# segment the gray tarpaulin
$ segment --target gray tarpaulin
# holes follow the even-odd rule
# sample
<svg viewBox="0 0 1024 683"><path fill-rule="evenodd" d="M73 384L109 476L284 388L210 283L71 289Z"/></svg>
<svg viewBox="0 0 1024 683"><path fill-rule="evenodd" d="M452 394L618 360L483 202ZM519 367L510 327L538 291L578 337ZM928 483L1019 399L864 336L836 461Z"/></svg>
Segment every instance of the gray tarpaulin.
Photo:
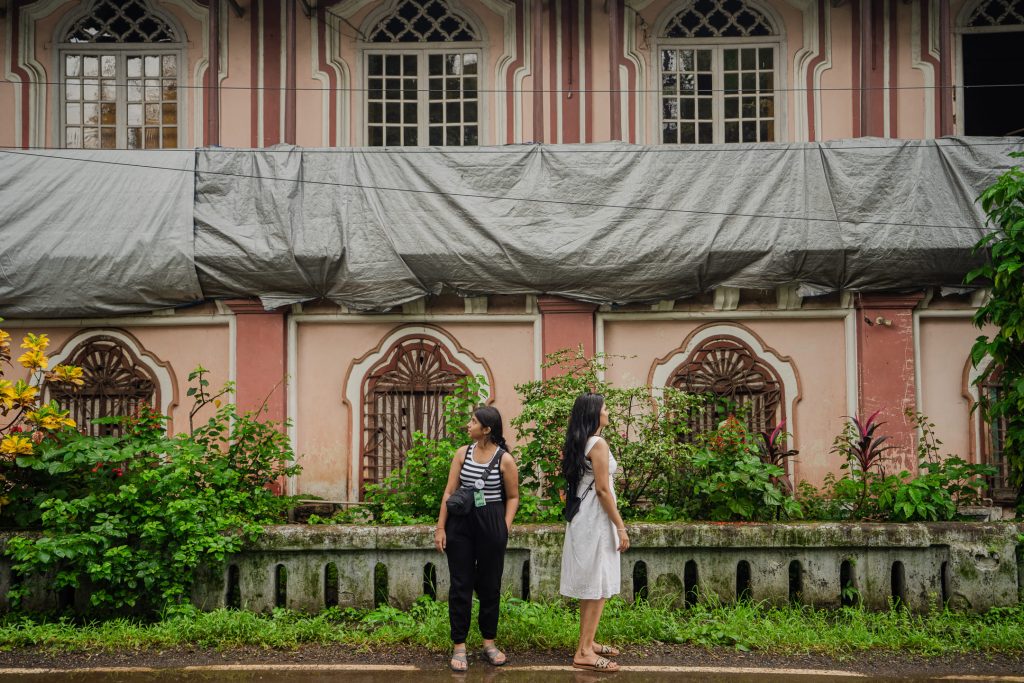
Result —
<svg viewBox="0 0 1024 683"><path fill-rule="evenodd" d="M808 294L845 289L876 290L959 285L965 273L978 262L970 250L986 229L975 196L1013 163L1007 152L1024 149L1021 139L948 138L928 141L865 139L827 143L678 147L619 144L475 148L195 150L194 200L182 203L181 173L139 170L113 187L99 178L109 170L102 165L2 155L0 198L23 209L0 206L5 281L0 282L0 314L125 312L206 298L259 296L268 307L322 298L359 309L385 309L447 287L464 294L550 293L604 304L690 297L718 286L761 288L797 284ZM81 274L95 263L69 258L78 251L29 248L42 233L50 245L60 242L64 229L100 236L87 245L121 265ZM62 178L91 197L38 191ZM122 163L142 164L138 152L110 152L92 157ZM34 281L54 272L76 287L48 290ZM193 240L180 238L179 224L194 221L194 269L181 273L193 253ZM181 167L174 156L146 155L145 164ZM100 215L85 209L101 198L111 203ZM128 182L151 187L144 203Z"/></svg>
<svg viewBox="0 0 1024 683"><path fill-rule="evenodd" d="M79 317L148 311L203 299L194 265L192 216L195 154L190 150L166 152L29 151L0 152L0 315L24 317Z"/></svg>

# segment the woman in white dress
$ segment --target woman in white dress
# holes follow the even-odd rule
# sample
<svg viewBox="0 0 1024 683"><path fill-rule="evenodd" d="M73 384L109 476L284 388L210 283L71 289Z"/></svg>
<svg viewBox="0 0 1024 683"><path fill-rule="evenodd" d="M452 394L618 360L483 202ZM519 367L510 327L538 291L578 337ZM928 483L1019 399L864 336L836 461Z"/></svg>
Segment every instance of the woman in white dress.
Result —
<svg viewBox="0 0 1024 683"><path fill-rule="evenodd" d="M574 492L582 499L579 511L567 526L562 556L560 594L580 600L580 633L578 646L573 658L573 668L605 672L615 672L621 667L605 658L619 656L619 651L612 646L599 644L594 641L605 601L620 591L620 553L629 549L629 538L618 509L612 480L618 465L600 433L609 422L603 396L589 392L579 396L573 406L563 450L562 472L567 482L567 496Z"/></svg>

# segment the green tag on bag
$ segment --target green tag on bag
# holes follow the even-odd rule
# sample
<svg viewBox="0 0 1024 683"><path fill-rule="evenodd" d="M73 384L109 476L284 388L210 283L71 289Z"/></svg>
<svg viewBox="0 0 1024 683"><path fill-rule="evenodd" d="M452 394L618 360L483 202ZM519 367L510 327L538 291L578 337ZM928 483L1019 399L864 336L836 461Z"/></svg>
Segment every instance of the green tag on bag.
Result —
<svg viewBox="0 0 1024 683"><path fill-rule="evenodd" d="M474 490L474 502L476 507L484 507L486 504L484 493L482 490Z"/></svg>

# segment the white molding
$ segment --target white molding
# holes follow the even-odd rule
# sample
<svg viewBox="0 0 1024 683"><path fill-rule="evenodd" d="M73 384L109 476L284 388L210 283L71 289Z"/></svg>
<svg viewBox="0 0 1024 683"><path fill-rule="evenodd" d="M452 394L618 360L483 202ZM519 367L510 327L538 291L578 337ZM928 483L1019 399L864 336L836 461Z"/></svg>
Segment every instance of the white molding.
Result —
<svg viewBox="0 0 1024 683"><path fill-rule="evenodd" d="M857 415L859 411L859 374L857 328L857 309L849 308L844 311L845 359L846 391L846 398L848 415Z"/></svg>
<svg viewBox="0 0 1024 683"><path fill-rule="evenodd" d="M65 0L42 0L35 3L21 7L19 13L19 39L17 47L17 66L29 72L28 98L29 120L25 121L22 117L23 98L21 85L23 80L13 71L15 65L10 62L11 43L13 36L12 23L9 16L4 23L7 27L6 33L5 51L6 78L15 84L15 139L20 142L25 126L28 126L28 145L34 147L46 147L47 86L43 83L49 80L59 81L59 77L51 79L47 77L46 67L35 58L36 33L35 28L37 21L49 15L66 3ZM56 101L61 101L59 86L53 86L57 92Z"/></svg>
<svg viewBox="0 0 1024 683"><path fill-rule="evenodd" d="M123 316L100 318L39 318L5 319L1 326L5 328L70 328L100 326L129 327L164 327L217 325L230 324L228 315L213 314L201 315L181 315L177 314L172 316L153 314L149 316Z"/></svg>
<svg viewBox="0 0 1024 683"><path fill-rule="evenodd" d="M296 463L300 457L297 451L298 447L298 360L297 353L298 325L294 316L290 316L287 321L286 352L286 417L289 421L287 432ZM298 494L298 475L290 475L287 480L287 495L294 496Z"/></svg>
<svg viewBox="0 0 1024 683"><path fill-rule="evenodd" d="M636 38L638 30L636 15L650 0L644 0L633 5L634 12L625 11L623 23L623 58L633 63L636 75L636 89L644 90L649 79L644 46L638 45ZM619 89L621 132L622 142L628 142L630 136L629 123L629 96L631 91L628 71L624 65L619 65ZM647 127L648 108L658 112L660 107L648 107L649 94L638 92L636 96L636 129L632 131L638 144L647 141Z"/></svg>
<svg viewBox="0 0 1024 683"><path fill-rule="evenodd" d="M852 313L849 309L830 308L791 310L770 309L719 311L674 311L666 313L639 312L600 312L596 314L598 320L619 321L625 320L636 321L687 321L781 319L844 319Z"/></svg>
<svg viewBox="0 0 1024 683"><path fill-rule="evenodd" d="M779 310L799 310L802 306L803 298L799 292L800 286L796 284L783 285L776 288L777 306Z"/></svg>
<svg viewBox="0 0 1024 683"><path fill-rule="evenodd" d="M465 313L470 314L486 314L488 309L488 296L478 296L476 297L464 297L464 303Z"/></svg>
<svg viewBox="0 0 1024 683"><path fill-rule="evenodd" d="M912 3L911 12L911 67L921 71L924 82L924 138L934 138L936 133L935 120L934 91L936 84L936 76L934 66L925 60L921 52L921 2L931 2L931 0L922 0ZM930 6L929 13L928 52L931 57L938 58L937 51L932 48L931 27L935 22L934 12Z"/></svg>
<svg viewBox="0 0 1024 683"><path fill-rule="evenodd" d="M348 323L361 324L404 323L415 324L475 322L502 323L531 323L538 319L538 314L432 314L428 313L417 315L387 314L312 314L305 313L292 317L301 323Z"/></svg>
<svg viewBox="0 0 1024 683"><path fill-rule="evenodd" d="M974 438L974 448L973 453L975 462L982 462L983 452L983 427L986 423L981 418L980 407L973 412L969 409L980 402L980 392L975 382L991 365L993 361L992 356L986 355L976 367L969 357L966 361L969 366L966 389L969 396L968 416L970 420L974 422L973 434Z"/></svg>
<svg viewBox="0 0 1024 683"><path fill-rule="evenodd" d="M361 463L361 435L360 414L362 402L362 386L367 373L390 351L390 347L399 339L406 336L420 334L438 341L444 344L449 354L464 365L472 375L484 375L488 384L486 397L492 395L495 389L493 377L486 367L466 352L458 350L463 348L453 336L445 330L421 325L412 324L394 329L380 341L375 351L352 365L348 372L347 383L343 388L345 401L349 411L350 443L349 462L348 501L359 501L359 486Z"/></svg>
<svg viewBox="0 0 1024 683"><path fill-rule="evenodd" d="M813 80L814 92L815 130L810 129L810 112L808 111L805 85L808 79L808 71L812 62L821 56L819 45L822 37L819 33L819 20L818 3L814 0L795 1L791 0L789 4L801 11L803 18L803 46L794 54L793 65L796 82L793 92L794 100L794 139L801 141L809 141L813 138L821 140L821 121L820 84L821 74L831 68L831 2L827 0L824 4L825 48L825 58L823 63L817 65L810 76Z"/></svg>
<svg viewBox="0 0 1024 683"><path fill-rule="evenodd" d="M133 338L118 330L108 329L91 329L77 333L64 342L61 351L50 357L51 367L55 367L66 360L74 349L89 339L102 336L115 338L130 350L138 361L152 373L160 388L161 404L158 408L161 414L169 416L175 397L175 387L169 370L158 363L152 362L153 354L140 347Z"/></svg>

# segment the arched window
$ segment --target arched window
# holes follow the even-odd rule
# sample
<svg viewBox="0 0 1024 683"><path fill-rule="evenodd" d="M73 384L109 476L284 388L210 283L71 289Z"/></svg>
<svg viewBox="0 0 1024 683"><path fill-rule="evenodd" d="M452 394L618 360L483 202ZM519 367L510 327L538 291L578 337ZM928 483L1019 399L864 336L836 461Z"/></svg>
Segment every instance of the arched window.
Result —
<svg viewBox="0 0 1024 683"><path fill-rule="evenodd" d="M161 405L160 384L152 369L142 362L128 346L113 336L97 335L86 339L73 348L61 362L82 367L85 385L72 391L62 385L47 385L48 398L56 399L65 409L70 409L72 417L81 429L92 435L101 436L121 433L120 425L94 424L93 419L131 415L143 402L159 410Z"/></svg>
<svg viewBox="0 0 1024 683"><path fill-rule="evenodd" d="M403 0L389 13L371 24L364 50L366 89L366 143L371 146L458 146L479 144L481 115L479 97L482 54L482 38L467 18L455 12L445 0Z"/></svg>
<svg viewBox="0 0 1024 683"><path fill-rule="evenodd" d="M177 148L181 139L179 90L185 37L169 18L157 12L144 0L96 0L86 13L66 24L59 35L62 89L61 127L64 146L70 148L103 149L119 148L138 149Z"/></svg>
<svg viewBox="0 0 1024 683"><path fill-rule="evenodd" d="M981 461L996 468L996 473L990 483L990 497L999 502L1014 502L1017 492L1011 484L1009 476L1009 465L1004 452L1005 441L1008 424L1005 416L986 422L980 409L977 413L983 435L981 439ZM998 401L1004 392L1001 382L1001 368L996 368L984 381L980 387L989 403Z"/></svg>
<svg viewBox="0 0 1024 683"><path fill-rule="evenodd" d="M366 376L363 383L363 406L362 479L364 484L378 482L403 464L406 452L412 444L412 434L417 431L436 439L445 435L444 398L453 392L457 381L471 372L454 357L439 339L419 334L404 337L396 341Z"/></svg>
<svg viewBox="0 0 1024 683"><path fill-rule="evenodd" d="M659 114L662 143L703 143L768 142L777 140L780 128L777 97L781 36L775 21L765 12L744 0L693 0L673 9L661 23L657 51L660 98Z"/></svg>
<svg viewBox="0 0 1024 683"><path fill-rule="evenodd" d="M709 339L692 351L688 358L670 373L668 385L692 394L713 394L742 409L747 427L751 432L769 431L783 419L783 384L771 367L758 357L747 344L737 338L722 336ZM725 416L710 408L702 414L692 416L690 426L694 434L713 430Z"/></svg>
<svg viewBox="0 0 1024 683"><path fill-rule="evenodd" d="M963 128L965 135L992 136L1024 135L1024 91L1019 74L1024 72L1024 52L1021 47L1024 36L1024 0L981 0L975 4L967 3L962 12L959 31L961 38Z"/></svg>

